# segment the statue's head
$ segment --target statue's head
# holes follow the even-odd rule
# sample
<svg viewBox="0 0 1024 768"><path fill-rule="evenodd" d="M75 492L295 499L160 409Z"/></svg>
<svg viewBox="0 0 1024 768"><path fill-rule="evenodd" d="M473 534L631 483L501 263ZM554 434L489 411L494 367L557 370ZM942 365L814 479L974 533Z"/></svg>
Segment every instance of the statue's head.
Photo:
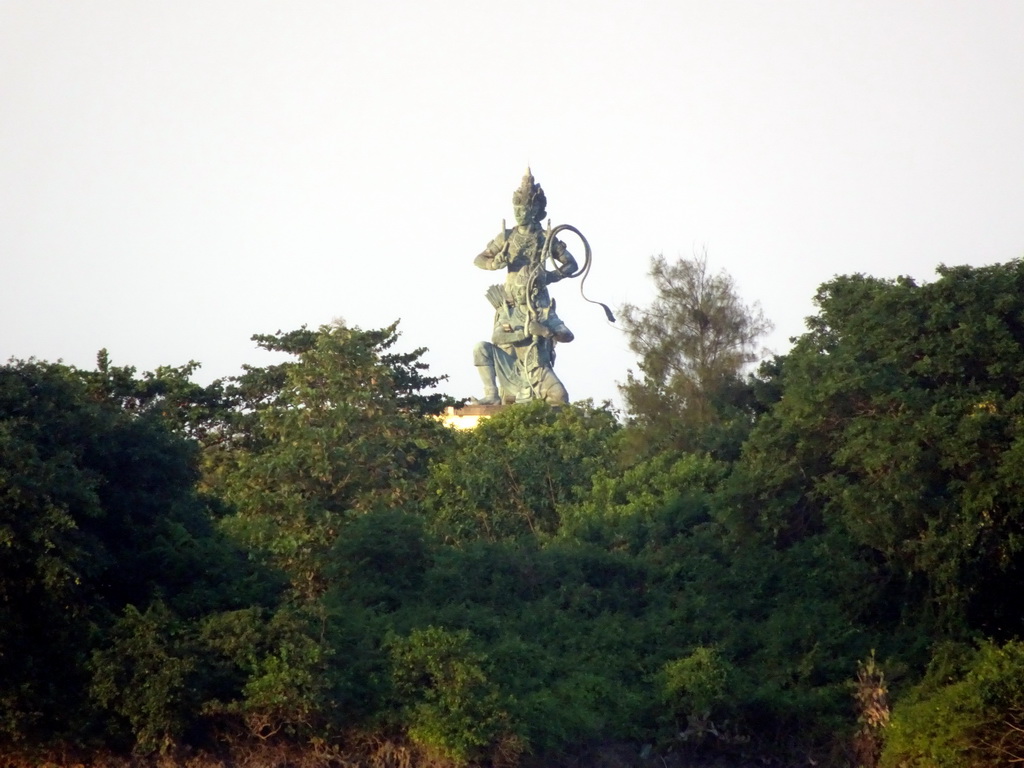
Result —
<svg viewBox="0 0 1024 768"><path fill-rule="evenodd" d="M546 197L540 185L535 183L531 170L528 168L518 189L514 192L512 200L517 223L521 225L533 222L538 223L546 216Z"/></svg>

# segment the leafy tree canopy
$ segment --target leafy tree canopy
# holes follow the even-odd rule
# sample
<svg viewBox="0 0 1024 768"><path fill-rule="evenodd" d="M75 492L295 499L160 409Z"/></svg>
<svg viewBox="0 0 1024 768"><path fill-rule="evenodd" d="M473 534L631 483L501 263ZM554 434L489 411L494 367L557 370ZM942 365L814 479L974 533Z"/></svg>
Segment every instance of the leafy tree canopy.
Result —
<svg viewBox="0 0 1024 768"><path fill-rule="evenodd" d="M746 518L782 546L836 525L885 564L886 577L910 589L925 588L929 609L949 628L963 624L1004 635L1022 630L1020 600L994 597L1001 582L1020 578L1024 548L1024 431L1024 264L1018 261L989 267L940 267L938 281L920 286L910 279L884 280L859 275L840 277L822 286L816 297L819 313L808 321L809 329L777 368L782 398L755 429L734 480Z"/></svg>
<svg viewBox="0 0 1024 768"><path fill-rule="evenodd" d="M396 324L384 329L365 331L340 325L253 337L263 349L290 354L295 359L262 368L247 367L244 374L228 382L227 393L236 402L219 426L223 440L205 452L205 483L235 510L224 525L264 560L287 573L296 594L312 599L323 591L328 554L349 519L373 510L398 508L420 498L429 455L447 440L448 430L435 418L452 401L444 395L429 392L441 379L425 375L421 349L406 353L392 351L398 339Z"/></svg>
<svg viewBox="0 0 1024 768"><path fill-rule="evenodd" d="M760 358L759 341L772 327L757 305L744 304L730 275L710 272L706 254L680 260L670 263L663 255L652 257L650 272L657 294L648 308L627 304L620 308L622 326L628 337L630 349L638 355L639 377L630 371L620 388L628 412L651 446L701 449L703 433L711 426L739 418L751 406L749 394L738 385L743 369ZM722 439L711 437L712 444Z"/></svg>
<svg viewBox="0 0 1024 768"><path fill-rule="evenodd" d="M109 632L124 616L150 616L149 607L161 603L159 614L165 626L178 625L255 598L244 586L248 570L238 552L215 531L206 502L196 491L198 471L195 445L172 431L160 408L143 407L142 398L132 399L132 406L97 384L112 372L102 367L97 373L35 361L12 362L0 369L0 707L0 741L68 737L105 721L89 700L91 657L107 643ZM137 391L164 385L153 378L139 381L123 370L117 373L119 392ZM158 717L135 721L155 739L169 722ZM175 721L181 713L165 711Z"/></svg>
<svg viewBox="0 0 1024 768"><path fill-rule="evenodd" d="M453 447L430 466L429 509L437 529L450 540L461 541L477 538L491 541L529 536L549 537L559 529L561 509L589 489L591 478L606 457L608 442L618 427L613 414L606 408L598 408L586 403L554 408L541 402L512 407L482 422L476 429L457 435Z"/></svg>

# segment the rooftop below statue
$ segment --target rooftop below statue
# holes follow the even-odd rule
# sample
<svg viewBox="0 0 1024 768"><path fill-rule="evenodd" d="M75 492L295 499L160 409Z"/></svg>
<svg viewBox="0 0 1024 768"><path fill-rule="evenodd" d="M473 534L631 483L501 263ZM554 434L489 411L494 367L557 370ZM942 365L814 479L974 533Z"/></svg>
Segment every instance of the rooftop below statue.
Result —
<svg viewBox="0 0 1024 768"><path fill-rule="evenodd" d="M442 417L443 423L447 426L462 430L475 428L481 420L495 415L510 406L501 404L469 404L461 407L449 406Z"/></svg>

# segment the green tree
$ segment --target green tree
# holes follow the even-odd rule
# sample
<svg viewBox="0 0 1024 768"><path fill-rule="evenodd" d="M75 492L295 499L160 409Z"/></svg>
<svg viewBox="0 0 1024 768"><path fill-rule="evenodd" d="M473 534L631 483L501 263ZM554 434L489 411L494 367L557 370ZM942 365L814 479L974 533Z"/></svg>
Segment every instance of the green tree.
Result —
<svg viewBox="0 0 1024 768"><path fill-rule="evenodd" d="M166 752L179 745L186 727L196 719L202 703L199 693L201 686L195 675L198 666L195 649L189 642L187 625L157 600L143 613L131 604L111 629L107 646L94 652L90 664L93 673L90 692L102 707L109 709L127 721L137 751L144 753L156 751Z"/></svg>
<svg viewBox="0 0 1024 768"><path fill-rule="evenodd" d="M475 648L472 636L467 630L455 631L430 626L412 631L407 637L394 637L389 642L392 684L403 724L412 740L432 756L446 759L458 766L486 756L506 733L509 718L499 688L488 678L484 654Z"/></svg>
<svg viewBox="0 0 1024 768"><path fill-rule="evenodd" d="M699 645L689 655L667 662L661 671L662 694L669 709L678 717L685 718L687 724L685 728L677 722L676 728L685 738L699 740L711 733L717 733L717 729L712 719L713 711L726 696L730 669L715 649Z"/></svg>
<svg viewBox="0 0 1024 768"><path fill-rule="evenodd" d="M704 455L679 453L664 451L624 469L608 461L594 474L591 488L574 504L564 511L562 533L565 537L593 542L614 550L624 549L636 555L644 551L652 552L710 521L710 498L727 472L727 465Z"/></svg>
<svg viewBox="0 0 1024 768"><path fill-rule="evenodd" d="M113 366L107 349L103 349L98 353L96 370L78 372L86 381L90 398L118 408L127 413L157 417L178 434L195 440L202 444L220 439L220 432L210 432L221 422L231 405L231 401L225 393L223 381L217 380L208 385L201 385L193 381L192 377L201 365L193 360L182 366L160 366L155 371L138 374L135 366Z"/></svg>
<svg viewBox="0 0 1024 768"><path fill-rule="evenodd" d="M341 702L336 690L343 673L337 668L348 660L335 658L336 634L331 618L319 604L299 604L287 601L271 610L252 608L212 615L202 624L201 642L217 659L207 670L232 679L236 684L225 689L223 695L205 703L204 712L228 723L241 725L243 733L260 742L308 743L309 739L333 735L342 723Z"/></svg>
<svg viewBox="0 0 1024 768"><path fill-rule="evenodd" d="M197 493L197 453L194 443L171 431L164 416L154 409L127 408L124 402L97 392L97 374L61 365L30 361L7 364L0 371L0 743L39 745L58 739L106 740L122 733L118 718L128 718L127 734L144 748L162 746L185 727L179 672L199 663L196 657L153 646L154 626L171 627L184 638L201 617L242 603L253 594L241 586L250 574L240 553L215 531L206 500ZM147 700L118 698L136 683L128 668L163 654L180 659L181 666L168 665L162 693ZM201 687L191 693L200 702L205 694ZM197 709L187 715L189 724L196 722ZM114 648L139 650L121 655ZM103 657L106 662L94 667L93 660ZM103 692L94 700L90 690Z"/></svg>
<svg viewBox="0 0 1024 768"><path fill-rule="evenodd" d="M1024 642L1011 641L1001 645L985 641L975 650L940 645L924 680L905 695L894 709L880 763L885 768L971 768L975 766L1014 765L1024 761Z"/></svg>
<svg viewBox="0 0 1024 768"><path fill-rule="evenodd" d="M738 494L733 509L782 548L833 527L847 533L876 563L876 583L889 585L893 611L908 607L920 617L931 616L946 632L974 628L1007 637L1021 630L1022 605L1017 594L997 587L1021 577L1024 552L1024 464L1024 392L1024 264L1014 262L982 268L939 268L940 279L922 286L907 278L884 280L857 275L838 278L822 286L815 298L820 310L778 369L782 398L757 424L732 483Z"/></svg>
<svg viewBox="0 0 1024 768"><path fill-rule="evenodd" d="M552 536L559 528L563 510L589 488L591 477L606 458L608 441L618 428L612 413L605 408L596 408L587 403L555 408L539 402L517 406L491 417L472 430L456 435L452 448L431 464L429 486L429 509L436 527L442 534L455 541L479 538L492 541L527 536Z"/></svg>
<svg viewBox="0 0 1024 768"><path fill-rule="evenodd" d="M265 613L239 613L207 624L206 638L225 666L243 673L243 687L220 700L217 713L236 718L250 734L261 739L322 739L367 713L367 703L354 700L361 693L373 696L375 666L369 646L382 641L378 626L361 626L362 606L346 612L357 600L338 595L339 590L368 595L381 586L371 573L354 573L363 557L382 557L361 519L390 520L402 527L403 510L414 509L422 498L429 456L449 439L449 431L437 417L451 400L430 391L441 379L425 375L421 349L406 353L394 352L398 337L396 326L369 331L337 325L253 337L262 348L291 358L266 367L248 367L242 375L225 383L225 395L233 405L210 431L204 452L204 487L228 506L220 525L261 564L282 574L287 583L283 600Z"/></svg>
<svg viewBox="0 0 1024 768"><path fill-rule="evenodd" d="M264 368L251 367L227 387L237 406L220 427L223 440L204 451L206 485L234 509L224 522L227 529L269 565L282 569L288 576L294 594L303 599L316 599L324 590L329 553L350 518L375 510L399 508L420 498L429 454L446 439L447 431L436 418L450 401L444 395L427 393L440 379L423 375L422 349L405 354L390 351L399 338L395 327L366 331L339 325L254 337L263 349L290 354L296 359Z"/></svg>
<svg viewBox="0 0 1024 768"><path fill-rule="evenodd" d="M620 308L621 324L628 337L630 349L638 355L639 377L629 370L626 382L619 387L632 422L643 429L646 441L655 447L704 448L708 439L712 445L725 439L723 435L704 434L712 425L730 431L730 421L739 421L732 428L750 420L751 394L741 384L741 372L760 357L759 342L772 327L757 305L744 304L731 277L724 272L711 273L705 254L688 259L680 259L670 264L663 255L652 257L650 273L657 295L648 308L627 304Z"/></svg>

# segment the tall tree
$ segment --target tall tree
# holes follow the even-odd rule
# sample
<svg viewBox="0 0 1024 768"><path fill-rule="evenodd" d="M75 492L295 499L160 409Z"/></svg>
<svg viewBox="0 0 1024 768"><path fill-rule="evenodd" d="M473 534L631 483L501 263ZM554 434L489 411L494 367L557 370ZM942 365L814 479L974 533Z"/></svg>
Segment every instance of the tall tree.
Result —
<svg viewBox="0 0 1024 768"><path fill-rule="evenodd" d="M206 500L196 493L198 474L196 445L172 431L161 410L142 406L141 396L129 402L96 385L109 371L87 372L59 364L23 361L0 368L0 753L12 744L37 745L64 738L103 740L123 733L152 748L182 730L207 690L187 676L198 662L178 657L193 653L186 640L203 617L240 604L236 587L246 573L241 555L214 531ZM176 648L161 647L165 677L161 683L132 684L129 668L147 654L133 653L153 628L181 630ZM118 369L119 392L142 392L156 377L138 379L130 369Z"/></svg>
<svg viewBox="0 0 1024 768"><path fill-rule="evenodd" d="M724 272L712 273L705 253L670 263L662 254L651 258L650 274L656 289L656 299L646 308L627 303L620 309L622 325L628 337L630 349L638 355L639 376L629 370L626 383L620 386L627 410L636 425L644 429L653 445L682 448L706 447L695 445L695 433L728 418L729 411L742 410L750 394L740 385L743 369L760 358L759 341L772 327L757 304L744 304L731 277Z"/></svg>
<svg viewBox="0 0 1024 768"><path fill-rule="evenodd" d="M205 451L207 485L235 509L225 524L269 564L285 571L296 594L309 599L321 594L327 555L349 518L376 509L399 508L418 494L418 481L425 477L428 450L445 439L448 430L435 418L450 401L443 395L425 393L440 380L423 374L422 349L403 354L391 351L398 338L396 324L381 330L364 330L337 325L254 337L262 348L295 356L293 360L263 368L250 367L228 387L228 394L237 398L238 406L221 427L224 439Z"/></svg>
<svg viewBox="0 0 1024 768"><path fill-rule="evenodd" d="M345 719L356 705L349 692L366 681L353 681L349 661L336 649L344 644L344 618L332 614L323 596L340 569L334 557L359 548L343 546L349 526L364 515L383 515L413 505L422 494L430 451L447 439L449 430L436 417L451 400L429 392L440 380L426 375L421 350L396 353L397 324L374 331L335 325L253 337L261 347L291 358L266 367L247 367L245 374L226 383L225 395L235 403L205 441L203 482L230 507L222 522L224 529L245 547L256 561L280 572L287 581L286 596L270 615L240 617L211 628L217 648L248 677L241 697L224 701L223 714L239 716L250 732L262 739L278 736L302 737L325 732Z"/></svg>
<svg viewBox="0 0 1024 768"><path fill-rule="evenodd" d="M885 280L857 275L836 278L820 288L816 300L819 311L779 368L783 397L755 427L733 479L744 488L738 508L783 548L833 527L846 532L880 563L879 580L889 579L893 609L936 615L944 630L980 630L1004 639L1022 631L1020 591L1000 588L1019 580L1024 570L1024 414L1024 262L982 267L939 267L939 280L922 286L907 278Z"/></svg>

